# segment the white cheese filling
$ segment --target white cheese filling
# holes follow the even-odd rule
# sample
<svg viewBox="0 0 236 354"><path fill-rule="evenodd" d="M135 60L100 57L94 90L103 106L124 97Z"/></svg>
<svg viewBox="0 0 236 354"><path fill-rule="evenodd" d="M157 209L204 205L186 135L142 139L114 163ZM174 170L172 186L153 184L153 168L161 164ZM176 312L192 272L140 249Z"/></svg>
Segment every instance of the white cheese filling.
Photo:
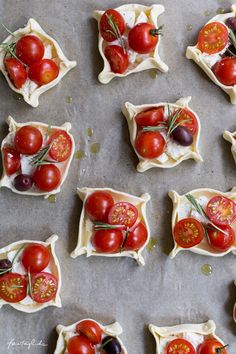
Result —
<svg viewBox="0 0 236 354"><path fill-rule="evenodd" d="M177 213L178 213L178 221L182 219L190 217L194 218L203 223L207 223L208 222L207 218L203 216L199 213L197 211L187 199L188 198L184 198L187 200L185 202L181 202L179 205ZM198 203L202 206L205 211L208 203L211 198L208 198L204 196L199 196L201 197L195 198Z"/></svg>

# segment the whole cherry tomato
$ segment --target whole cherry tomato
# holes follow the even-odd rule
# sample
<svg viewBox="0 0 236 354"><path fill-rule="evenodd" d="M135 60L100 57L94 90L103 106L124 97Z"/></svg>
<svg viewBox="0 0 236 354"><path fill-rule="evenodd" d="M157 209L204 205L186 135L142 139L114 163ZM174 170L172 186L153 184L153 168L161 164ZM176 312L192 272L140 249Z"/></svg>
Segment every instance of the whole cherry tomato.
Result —
<svg viewBox="0 0 236 354"><path fill-rule="evenodd" d="M38 85L40 86L45 85L49 83L57 78L59 74L59 68L58 66L53 60L49 59L43 59L33 64L29 69L28 75L29 79L33 81Z"/></svg>
<svg viewBox="0 0 236 354"><path fill-rule="evenodd" d="M223 226L220 226L220 229L224 232L221 232L213 227L214 226L209 225L207 229L208 237L208 241L211 247L221 252L224 252L228 250L234 244L235 240L235 233L233 228L227 225Z"/></svg>
<svg viewBox="0 0 236 354"><path fill-rule="evenodd" d="M124 245L124 249L127 250L136 251L143 247L148 237L148 233L145 225L141 222L137 224L132 231L128 232L128 235L126 241Z"/></svg>
<svg viewBox="0 0 236 354"><path fill-rule="evenodd" d="M77 335L70 338L67 345L67 349L69 354L95 354L95 350L93 345L89 340L88 338L82 335Z"/></svg>
<svg viewBox="0 0 236 354"><path fill-rule="evenodd" d="M41 147L43 142L43 138L41 133L39 129L33 126L26 125L17 130L15 135L14 140L15 147L18 152L22 154L31 155L35 154L39 151Z"/></svg>
<svg viewBox="0 0 236 354"><path fill-rule="evenodd" d="M164 118L164 107L159 107L155 108L152 108L141 112L136 115L135 120L137 125L140 126L144 127L149 126L157 126L158 124L163 122Z"/></svg>
<svg viewBox="0 0 236 354"><path fill-rule="evenodd" d="M85 210L88 215L90 219L94 221L107 222L108 217L108 213L110 209L113 205L114 201L110 193L105 191L96 191L88 196L85 203Z"/></svg>
<svg viewBox="0 0 236 354"><path fill-rule="evenodd" d="M45 49L44 50L44 45L40 38L39 38L34 35L25 35L18 40L16 44L16 56L25 64L29 66L30 66L36 62L40 61L43 58Z"/></svg>
<svg viewBox="0 0 236 354"><path fill-rule="evenodd" d="M15 58L8 58L8 57L4 59L4 63L9 76L14 86L18 89L20 89L25 83L27 79L27 74L26 70L20 61Z"/></svg>
<svg viewBox="0 0 236 354"><path fill-rule="evenodd" d="M19 152L14 149L14 148L5 146L2 150L3 154L4 167L7 175L9 176L17 172L20 168L21 167L20 156Z"/></svg>
<svg viewBox="0 0 236 354"><path fill-rule="evenodd" d="M97 252L106 253L115 253L120 251L123 241L123 235L121 230L117 229L108 229L104 230L99 230L94 232L92 236L92 244L96 250Z"/></svg>
<svg viewBox="0 0 236 354"><path fill-rule="evenodd" d="M225 57L216 63L212 68L212 70L217 78L223 85L230 86L234 86L236 83L236 58L232 57Z"/></svg>
<svg viewBox="0 0 236 354"><path fill-rule="evenodd" d="M130 48L140 54L147 54L154 50L157 44L159 39L160 29L155 28L155 26L151 24L147 23L139 23L131 29L128 35L128 40Z"/></svg>
<svg viewBox="0 0 236 354"><path fill-rule="evenodd" d="M202 241L204 234L204 229L201 223L197 220L193 218L184 218L177 222L174 228L173 235L174 233L174 238L176 242L180 247L185 248L190 248L198 244Z"/></svg>
<svg viewBox="0 0 236 354"><path fill-rule="evenodd" d="M215 354L219 352L221 354L227 354L227 351L224 345L217 340L213 338L208 338L204 340L204 342L199 345L197 353L200 354ZM219 350L217 352L217 349L221 349Z"/></svg>
<svg viewBox="0 0 236 354"><path fill-rule="evenodd" d="M101 342L102 338L103 331L101 327L94 321L90 320L83 320L76 325L76 332L83 335L89 339L91 343L95 344L99 344Z"/></svg>
<svg viewBox="0 0 236 354"><path fill-rule="evenodd" d="M35 273L43 271L48 265L50 261L50 253L48 249L48 248L43 245L39 244L32 244L25 247L22 254L22 263L27 271L30 271L31 273Z"/></svg>
<svg viewBox="0 0 236 354"><path fill-rule="evenodd" d="M57 166L53 164L43 164L45 165L38 166L35 171L33 177L34 182L37 188L41 191L45 192L49 192L59 187L59 186L61 182L61 173Z"/></svg>
<svg viewBox="0 0 236 354"><path fill-rule="evenodd" d="M150 159L159 157L164 151L166 144L165 140L161 134L157 131L140 131L137 136L136 139L135 143L135 147L139 155L143 157L144 158Z"/></svg>
<svg viewBox="0 0 236 354"><path fill-rule="evenodd" d="M104 40L108 42L112 42L116 40L118 35L123 35L125 31L126 26L125 23L123 16L117 11L113 9L107 9L109 10L105 11L101 18L99 26L100 33ZM116 31L114 31L114 28L116 28Z"/></svg>
<svg viewBox="0 0 236 354"><path fill-rule="evenodd" d="M226 26L223 24L219 22L210 22L203 27L199 33L198 40L198 47L201 51L210 55L213 54L217 53L223 50L227 44L229 36L229 32Z"/></svg>
<svg viewBox="0 0 236 354"><path fill-rule="evenodd" d="M105 56L109 63L111 67L112 72L120 74L123 74L127 69L129 64L129 60L128 55L121 46L115 45L110 45L106 47L104 52Z"/></svg>

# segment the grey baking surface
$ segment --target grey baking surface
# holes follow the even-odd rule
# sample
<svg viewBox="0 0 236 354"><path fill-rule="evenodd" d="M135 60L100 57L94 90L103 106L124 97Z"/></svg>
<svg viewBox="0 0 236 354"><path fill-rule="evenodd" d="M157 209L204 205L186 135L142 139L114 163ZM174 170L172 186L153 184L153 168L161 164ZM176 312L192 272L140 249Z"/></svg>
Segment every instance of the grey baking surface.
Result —
<svg viewBox="0 0 236 354"><path fill-rule="evenodd" d="M1 75L0 80L0 115L1 139L7 134L5 119L10 113L18 122L33 120L50 121L57 125L69 120L73 127L72 132L76 141L89 155L82 160L73 160L68 178L56 203L52 204L40 198L18 196L6 189L0 191L0 247L21 239L44 240L54 233L60 236L56 249L61 264L63 281L62 294L63 309L50 308L31 315L18 312L5 305L0 311L0 353L54 353L57 337L55 328L58 323L68 325L86 317L91 317L105 324L118 320L123 327L124 332L122 338L130 354L155 354L154 340L146 328L149 323L165 326L188 322L195 323L213 319L217 325L217 334L230 345L229 354L236 354L236 327L232 319L233 304L236 300L236 289L233 284L236 274L235 256L229 255L223 258L204 257L187 252L180 254L171 261L167 256L173 245L170 225L172 206L167 194L171 188L183 193L198 187L209 187L226 191L235 185L235 167L229 144L222 139L223 130L236 130L235 112L236 107L230 104L228 97L207 78L195 64L184 57L186 46L195 43L198 31L207 20L214 15L219 7L229 8L230 2L209 0L187 1L161 1L167 9L161 20L165 25L165 33L160 52L171 70L166 74L160 74L153 80L146 71L123 79L115 79L105 87L97 81L97 76L102 68L102 62L97 49L97 23L91 18L92 10L119 6L125 2L109 0L32 1L0 0L0 21L13 30L23 26L31 16L35 18L49 34L58 40L68 58L78 60L78 66L65 77L59 86L41 96L39 108L33 109L23 102L17 100ZM111 259L82 256L74 260L68 256L76 244L81 205L76 193L76 186L110 187L138 195L148 191L152 197L148 212L152 235L158 238L158 247L155 251L145 254L146 266L142 268L129 258ZM135 167L137 160L129 142L128 129L124 118L120 112L123 104L127 101L137 104L165 101L173 102L182 96L192 95L191 107L199 114L202 124L201 149L205 162L198 164L190 160L171 170L153 169L143 174L136 173ZM96 155L90 154L86 130L89 126L95 130L91 142L101 142L101 151ZM201 272L201 266L206 263L212 264L213 274L207 278ZM31 346L29 350L21 341L33 341L37 344L40 340L48 346ZM0 41L6 37L4 30L0 28ZM193 26L192 32L185 29L189 23ZM73 97L73 103L67 103L67 96ZM18 345L8 347L8 343L12 340ZM203 15L206 10L210 11L210 17ZM142 5L152 2L141 0Z"/></svg>

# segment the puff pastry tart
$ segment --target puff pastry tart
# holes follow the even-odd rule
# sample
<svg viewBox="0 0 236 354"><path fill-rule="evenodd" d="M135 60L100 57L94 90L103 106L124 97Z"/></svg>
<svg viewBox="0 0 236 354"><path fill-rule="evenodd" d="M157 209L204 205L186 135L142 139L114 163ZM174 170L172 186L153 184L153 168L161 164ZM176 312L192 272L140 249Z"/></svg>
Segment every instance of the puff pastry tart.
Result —
<svg viewBox="0 0 236 354"><path fill-rule="evenodd" d="M198 37L197 45L188 47L186 53L187 58L193 60L201 67L211 80L229 95L232 104L236 104L236 26L236 3L232 7L232 12L224 14L220 14L211 19L200 31Z"/></svg>
<svg viewBox="0 0 236 354"><path fill-rule="evenodd" d="M164 72L168 72L168 67L161 59L159 55L160 33L161 35L162 26L159 27L159 17L165 10L163 5L157 5L147 6L136 4L126 4L114 9L109 9L105 11L95 11L93 15L98 22L99 34L98 44L100 53L104 61L104 69L99 75L99 81L104 84L108 83L115 77L124 77L130 74L154 68Z"/></svg>
<svg viewBox="0 0 236 354"><path fill-rule="evenodd" d="M96 354L100 353L105 354L127 354L127 351L119 337L122 333L122 329L120 325L116 322L110 325L104 326L97 322L91 319L85 319L69 326L65 326L59 325L56 327L59 336L54 354L68 354L81 353Z"/></svg>
<svg viewBox="0 0 236 354"><path fill-rule="evenodd" d="M47 91L59 83L63 77L67 74L69 70L76 66L76 61L69 61L62 51L58 43L42 29L38 22L33 19L29 19L26 27L20 29L9 35L2 44L0 48L0 70L3 74L12 90L22 95L25 101L33 107L39 106L39 98L41 94Z"/></svg>
<svg viewBox="0 0 236 354"><path fill-rule="evenodd" d="M228 131L225 131L223 135L224 139L230 142L232 145L231 150L236 164L236 131L232 133Z"/></svg>
<svg viewBox="0 0 236 354"><path fill-rule="evenodd" d="M170 191L169 195L173 202L172 229L175 246L170 255L171 258L175 257L180 251L188 250L195 253L208 256L213 256L218 257L223 256L231 252L236 255L236 192L235 188L230 192L224 193L208 188L203 188L194 190L181 196L176 191Z"/></svg>
<svg viewBox="0 0 236 354"><path fill-rule="evenodd" d="M9 126L9 133L2 142L1 147L3 166L3 175L0 181L0 187L6 187L10 189L15 193L38 196L44 196L46 198L53 194L59 193L62 185L66 178L73 156L75 148L74 140L72 136L69 132L72 126L68 122L59 127L49 125L39 122L17 123L10 115L7 120Z"/></svg>
<svg viewBox="0 0 236 354"><path fill-rule="evenodd" d="M145 264L142 253L148 242L150 237L150 233L146 215L146 206L151 197L146 193L138 197L125 193L116 191L109 188L78 188L78 194L83 203L83 207L80 218L78 241L77 246L70 256L74 258L86 253L87 257L92 256L121 257L127 256L135 259L141 265Z"/></svg>
<svg viewBox="0 0 236 354"><path fill-rule="evenodd" d="M182 324L170 327L158 327L151 324L149 327L150 332L152 333L155 339L156 343L156 354L195 354L218 353L217 349L219 349L219 353L223 354L227 354L227 346L225 346L222 340L217 337L215 333L216 327L214 321L210 320L208 322L200 324Z"/></svg>
<svg viewBox="0 0 236 354"><path fill-rule="evenodd" d="M49 306L61 307L61 300L59 295L61 286L61 272L59 263L55 251L55 246L58 236L54 235L44 242L24 240L13 243L6 247L0 249L0 308L4 305L8 304L17 310L28 313L37 312Z"/></svg>
<svg viewBox="0 0 236 354"><path fill-rule="evenodd" d="M130 141L139 159L139 163L137 169L140 173L154 167L167 168L175 167L183 161L191 158L197 161L203 161L199 151L199 142L201 126L197 114L190 109L189 104L191 97L180 98L176 103L166 103L150 104L135 106L127 101L123 109L123 113L127 119L130 135Z"/></svg>

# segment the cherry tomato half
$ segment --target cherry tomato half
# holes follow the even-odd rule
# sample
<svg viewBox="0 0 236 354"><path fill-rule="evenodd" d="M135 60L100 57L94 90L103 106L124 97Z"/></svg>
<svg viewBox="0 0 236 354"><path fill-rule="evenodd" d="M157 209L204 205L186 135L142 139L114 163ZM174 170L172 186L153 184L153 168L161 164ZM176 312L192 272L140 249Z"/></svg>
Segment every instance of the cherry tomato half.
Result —
<svg viewBox="0 0 236 354"><path fill-rule="evenodd" d="M129 60L128 55L121 46L115 45L110 45L106 47L104 52L105 56L109 63L111 67L112 72L120 74L123 74L127 69L129 65Z"/></svg>
<svg viewBox="0 0 236 354"><path fill-rule="evenodd" d="M27 125L22 127L16 132L14 140L15 147L18 152L22 154L31 155L35 154L39 151L41 147L43 142L43 138L41 133L40 130L33 126L29 126Z"/></svg>
<svg viewBox="0 0 236 354"><path fill-rule="evenodd" d="M181 338L178 338L173 340L168 344L167 349L167 354L196 354L196 352L193 346L190 342L186 340Z"/></svg>
<svg viewBox="0 0 236 354"><path fill-rule="evenodd" d="M121 230L117 229L108 229L104 230L99 230L94 232L92 236L92 244L96 250L97 252L106 253L115 253L120 251L123 241L123 235Z"/></svg>
<svg viewBox="0 0 236 354"><path fill-rule="evenodd" d="M125 23L123 16L117 11L113 9L108 9L102 16L101 18L99 27L100 33L104 40L108 42L112 42L116 40L117 39L117 35L114 31L114 25L118 30L118 34L123 35L125 31L126 26Z"/></svg>
<svg viewBox="0 0 236 354"><path fill-rule="evenodd" d="M214 54L219 52L223 50L227 44L228 42L229 32L226 26L223 24L219 22L212 22L207 24L203 27L199 33L197 47L203 52L209 54Z"/></svg>
<svg viewBox="0 0 236 354"><path fill-rule="evenodd" d="M198 244L202 241L204 234L204 229L201 223L197 220L193 218L184 218L177 222L174 228L173 235L174 233L174 238L176 242L180 247L185 248L190 248Z"/></svg>
<svg viewBox="0 0 236 354"><path fill-rule="evenodd" d="M140 224L139 222L132 231L128 232L128 234L124 247L125 250L137 251L138 250L142 247L143 247L148 238L148 234L147 230L145 226L141 221Z"/></svg>
<svg viewBox="0 0 236 354"><path fill-rule="evenodd" d="M132 204L127 202L118 202L111 207L108 216L108 220L109 224L114 225L124 225L129 228L133 226L135 223L138 217L138 211L136 207Z"/></svg>
<svg viewBox="0 0 236 354"><path fill-rule="evenodd" d="M19 89L24 85L27 79L27 73L24 67L20 61L15 58L5 58L4 61L5 66L11 81L16 88Z"/></svg>
<svg viewBox="0 0 236 354"><path fill-rule="evenodd" d="M40 86L45 85L49 83L57 78L59 74L59 68L58 66L53 60L49 59L43 59L35 63L29 68L28 75L29 79L33 81L38 85Z"/></svg>
<svg viewBox="0 0 236 354"><path fill-rule="evenodd" d="M59 186L61 182L61 173L57 166L53 164L43 164L45 165L38 166L35 171L33 177L34 182L37 188L42 191L47 192L49 192L59 187Z"/></svg>
<svg viewBox="0 0 236 354"><path fill-rule="evenodd" d="M20 154L13 148L9 147L5 147L1 150L3 151L3 155L4 167L7 175L9 176L17 172L20 168L21 164L20 159Z"/></svg>
<svg viewBox="0 0 236 354"><path fill-rule="evenodd" d="M217 340L213 338L208 338L204 340L204 342L199 345L198 350L198 354L214 354L218 353L217 349L221 349L220 352L220 354L227 354L227 350L223 347L225 346Z"/></svg>
<svg viewBox="0 0 236 354"><path fill-rule="evenodd" d="M218 80L224 85L228 86L232 86L236 84L236 58L230 57L225 57L216 63L212 68L212 70Z"/></svg>
<svg viewBox="0 0 236 354"><path fill-rule="evenodd" d="M88 338L90 342L94 344L98 344L101 342L102 338L103 331L101 327L94 321L90 320L83 320L76 325L76 332L79 334L81 334Z"/></svg>
<svg viewBox="0 0 236 354"><path fill-rule="evenodd" d="M87 337L86 337L82 335L77 335L79 336L74 336L70 338L67 345L67 349L69 354L95 354L95 350L92 344Z"/></svg>
<svg viewBox="0 0 236 354"><path fill-rule="evenodd" d="M58 285L58 281L55 276L54 276L50 273L44 272L40 272L42 273L32 274L31 279L31 296L34 301L38 303L43 303L51 301L56 296Z"/></svg>
<svg viewBox="0 0 236 354"><path fill-rule="evenodd" d="M30 66L36 62L40 61L43 58L45 49L44 50L44 45L40 38L37 37L33 35L25 35L18 40L16 44L16 56L25 64L29 66Z"/></svg>
<svg viewBox="0 0 236 354"><path fill-rule="evenodd" d="M154 108L143 111L137 114L135 118L136 124L139 126L145 127L148 126L157 126L158 124L163 122L164 118L164 107L156 107L158 108Z"/></svg>
<svg viewBox="0 0 236 354"><path fill-rule="evenodd" d="M185 108L180 111L179 116L176 120L176 123L180 123L181 121L181 125L186 127L193 135L195 134L198 128L198 124L197 120L195 116L192 112Z"/></svg>
<svg viewBox="0 0 236 354"><path fill-rule="evenodd" d="M164 151L166 144L165 140L161 134L157 131L145 131L147 132L140 131L137 135L135 143L135 147L139 155L143 157L144 158L150 159L159 157Z"/></svg>
<svg viewBox="0 0 236 354"><path fill-rule="evenodd" d="M208 237L208 241L211 247L221 252L227 251L234 244L235 240L235 233L233 229L229 226L228 225L224 226L220 226L220 230L221 228L224 233L219 231L210 225L207 229Z"/></svg>
<svg viewBox="0 0 236 354"><path fill-rule="evenodd" d="M128 40L130 48L140 54L147 54L154 50L158 42L159 38L159 31L154 25L147 23L139 23L131 29L128 35Z"/></svg>
<svg viewBox="0 0 236 354"><path fill-rule="evenodd" d="M48 249L48 248L43 245L39 244L33 244L25 247L23 252L22 255L22 263L27 271L31 271L29 272L34 273L40 272L45 269L48 265L50 260L50 253Z"/></svg>
<svg viewBox="0 0 236 354"><path fill-rule="evenodd" d="M9 273L11 274L7 274L0 277L0 298L6 301L6 302L15 303L22 301L26 296L27 294L27 281L25 277L23 275L15 273Z"/></svg>
<svg viewBox="0 0 236 354"><path fill-rule="evenodd" d="M58 162L62 162L67 160L70 157L72 149L72 142L71 138L67 132L63 130L58 130L50 136L50 138L48 142L49 144L53 143L49 151L49 154L52 159Z"/></svg>
<svg viewBox="0 0 236 354"><path fill-rule="evenodd" d="M88 196L85 203L85 210L91 220L96 221L103 222L107 222L108 218L108 213L110 209L114 204L114 201L110 193L109 193L105 191L97 191Z"/></svg>
<svg viewBox="0 0 236 354"><path fill-rule="evenodd" d="M229 225L233 223L236 219L236 203L230 199L229 198L218 195L210 199L207 205L206 212L207 215L214 224L219 225Z"/></svg>

